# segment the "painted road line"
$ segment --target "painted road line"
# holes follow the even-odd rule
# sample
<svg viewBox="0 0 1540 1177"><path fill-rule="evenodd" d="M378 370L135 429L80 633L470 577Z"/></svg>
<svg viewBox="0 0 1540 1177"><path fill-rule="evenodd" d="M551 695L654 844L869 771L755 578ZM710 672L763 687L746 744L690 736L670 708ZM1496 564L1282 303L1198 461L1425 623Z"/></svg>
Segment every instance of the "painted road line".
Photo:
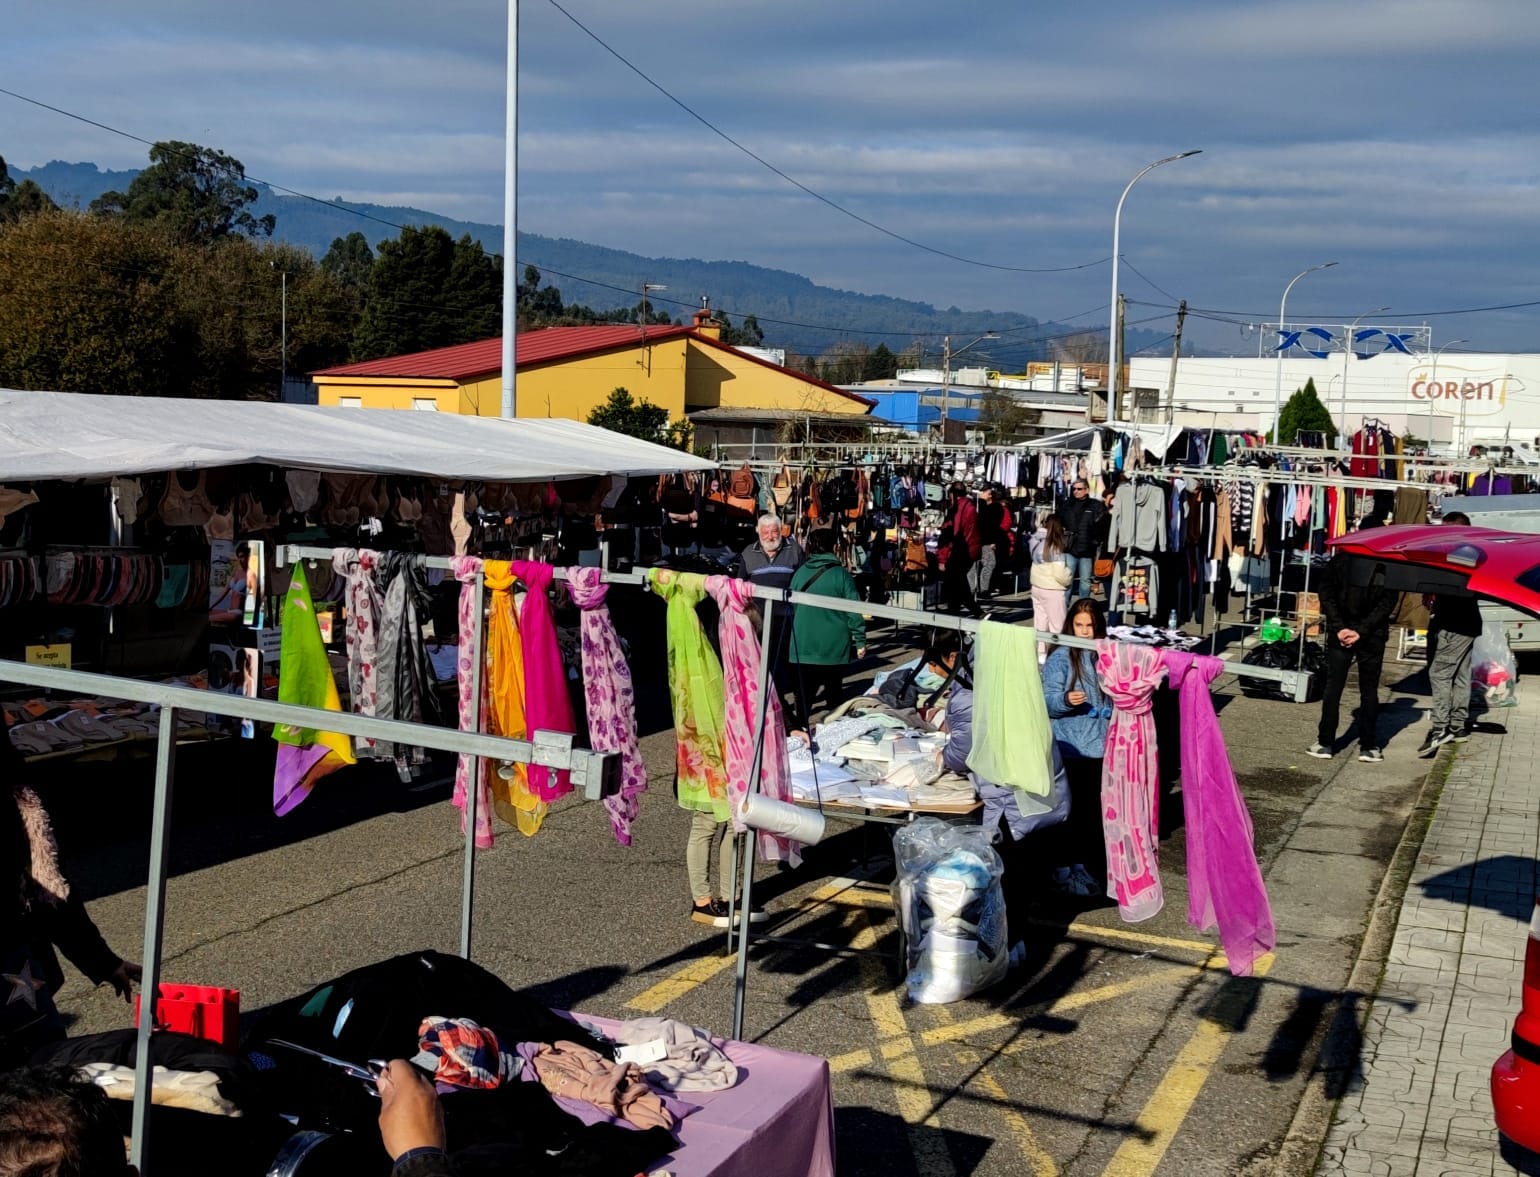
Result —
<svg viewBox="0 0 1540 1177"><path fill-rule="evenodd" d="M1216 946L1213 942L1167 937L1120 928L1074 922L1065 929L1066 937L1081 935L1139 944L1151 947L1164 947L1207 954L1215 951ZM1026 920L1027 924L1056 930L1062 926L1051 921L1037 920Z"/></svg>
<svg viewBox="0 0 1540 1177"><path fill-rule="evenodd" d="M1042 1145L1025 1117L996 1078L987 1069L987 1064L978 1052L970 1048L960 1047L955 1051L959 1062L973 1071L970 1082L978 1086L997 1107L1009 1135L1028 1164L1033 1177L1058 1177L1059 1169L1051 1156ZM935 1006L934 1013L945 1023L951 1023L952 1016L945 1006ZM944 1024L940 1029L950 1028Z"/></svg>
<svg viewBox="0 0 1540 1177"><path fill-rule="evenodd" d="M626 1002L625 1008L649 1014L658 1012L675 1000L697 988L734 964L737 957L731 955L717 954L699 959Z"/></svg>
<svg viewBox="0 0 1540 1177"><path fill-rule="evenodd" d="M1245 979L1232 978L1214 999L1214 1003L1157 1086L1136 1120L1137 1133L1127 1138L1114 1155L1102 1177L1148 1177L1155 1172L1199 1094L1209 1074L1235 1031L1252 997ZM1270 953L1257 961L1253 974L1257 979L1265 976L1275 958Z"/></svg>

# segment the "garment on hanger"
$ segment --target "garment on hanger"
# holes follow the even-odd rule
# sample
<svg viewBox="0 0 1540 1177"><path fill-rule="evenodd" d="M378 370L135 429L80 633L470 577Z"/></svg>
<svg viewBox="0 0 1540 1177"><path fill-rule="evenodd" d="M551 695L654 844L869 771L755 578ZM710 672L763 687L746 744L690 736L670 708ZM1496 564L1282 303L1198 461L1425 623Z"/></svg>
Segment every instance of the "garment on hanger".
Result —
<svg viewBox="0 0 1540 1177"><path fill-rule="evenodd" d="M526 722L530 732L548 731L569 734L575 732L575 722L548 594L555 573L549 564L517 560L509 562L509 568L526 586L519 626L527 687ZM539 765L529 765L528 770L529 790L542 801L552 801L572 791L569 771L552 769Z"/></svg>
<svg viewBox="0 0 1540 1177"><path fill-rule="evenodd" d="M595 751L621 754L622 777L620 793L603 798L617 840L623 845L631 845L631 829L639 813L640 796L647 788L648 776L638 745L633 679L605 602L608 590L601 568L571 567L567 569L568 593L581 612L581 655L590 746Z"/></svg>
<svg viewBox="0 0 1540 1177"><path fill-rule="evenodd" d="M1161 486L1151 479L1141 478L1119 485L1115 495L1108 535L1108 549L1131 548L1147 552L1167 550L1166 500Z"/></svg>
<svg viewBox="0 0 1540 1177"><path fill-rule="evenodd" d="M744 832L739 808L750 787L759 707L759 686L762 652L759 638L744 610L753 597L750 583L727 576L708 576L704 585L719 607L719 641L723 662L725 698L724 720L725 726L724 756L734 831ZM781 702L772 682L767 679L767 702L762 742L758 793L789 804L793 799L786 749L786 732ZM758 836L760 858L765 861L787 861L794 867L801 863L800 844L761 831Z"/></svg>
<svg viewBox="0 0 1540 1177"><path fill-rule="evenodd" d="M180 473L174 471L169 474L159 511L162 522L169 526L201 526L208 522L212 509L205 487L205 472L197 472L192 488L182 486Z"/></svg>
<svg viewBox="0 0 1540 1177"><path fill-rule="evenodd" d="M376 582L381 586L377 651L375 713L379 718L421 723L434 704L434 677L423 638L421 619L429 608L426 579L420 559L407 553L390 552L380 555L376 568ZM427 759L426 750L420 747L380 741L371 753L378 758L394 760L402 782L413 780Z"/></svg>
<svg viewBox="0 0 1540 1177"><path fill-rule="evenodd" d="M348 661L348 676L351 711L355 714L372 716L376 714L377 696L377 643L381 600L377 590L374 573L379 554L369 549L336 549L333 554L333 569L345 582L345 605L346 609L345 644ZM357 754L367 757L374 756L374 740L360 736L355 741Z"/></svg>
<svg viewBox="0 0 1540 1177"><path fill-rule="evenodd" d="M705 595L703 576L652 567L647 573L647 585L667 602L668 673L676 738L676 793L681 808L710 813L720 822L729 819L728 781L724 758L725 732L725 686L722 668L704 633L695 607Z"/></svg>
<svg viewBox="0 0 1540 1177"><path fill-rule="evenodd" d="M974 659L973 743L967 761L969 769L987 782L1041 796L1047 795L1052 787L1051 731L1038 662L1036 630L1030 627L987 621L980 623Z"/></svg>
<svg viewBox="0 0 1540 1177"><path fill-rule="evenodd" d="M487 612L482 714L486 717L486 730L495 735L520 739L528 737L527 701L528 696L521 628L514 602L514 587L518 581L507 561L488 560L483 563L483 581L489 595ZM498 764L483 759L481 766L492 808L502 820L529 837L538 832L550 806L532 792L529 781L530 765L517 762Z"/></svg>
<svg viewBox="0 0 1540 1177"><path fill-rule="evenodd" d="M1123 920L1136 923L1154 917L1163 907L1163 891L1158 870L1159 769L1153 717L1153 693L1166 672L1158 649L1105 640L1097 643L1097 670L1102 689L1115 706L1106 739L1101 795L1104 835L1107 854L1108 896L1116 900Z"/></svg>
<svg viewBox="0 0 1540 1177"><path fill-rule="evenodd" d="M342 712L340 698L321 634L302 562L295 567L283 608L278 702ZM274 726L273 739L279 744L273 779L273 806L275 815L283 816L304 801L317 781L335 770L356 763L351 741L346 735L281 724Z"/></svg>
<svg viewBox="0 0 1540 1177"><path fill-rule="evenodd" d="M452 574L462 585L458 607L459 642L456 662L459 712L458 730L484 732L487 728L486 715L488 692L485 674L482 679L480 709L472 686L477 660L483 653L475 647L476 615L482 603L475 576L483 567L480 557L460 556L452 561ZM474 784L476 791L475 847L489 849L494 843L489 789L484 765ZM461 811L461 834L465 833L465 814L468 803L473 756L459 755L452 803Z"/></svg>
<svg viewBox="0 0 1540 1177"><path fill-rule="evenodd" d="M1277 939L1267 893L1254 850L1252 821L1236 780L1208 686L1225 666L1220 659L1165 649L1159 656L1172 686L1179 689L1182 793L1185 819L1189 923L1201 932L1217 927L1230 971L1236 976L1250 976L1256 960L1272 950Z"/></svg>

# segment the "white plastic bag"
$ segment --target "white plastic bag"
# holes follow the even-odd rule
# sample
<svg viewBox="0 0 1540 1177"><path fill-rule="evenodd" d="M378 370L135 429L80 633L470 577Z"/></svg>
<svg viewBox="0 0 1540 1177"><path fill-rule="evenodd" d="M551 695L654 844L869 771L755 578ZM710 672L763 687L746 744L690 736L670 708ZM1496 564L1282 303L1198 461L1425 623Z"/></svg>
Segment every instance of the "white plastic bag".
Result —
<svg viewBox="0 0 1540 1177"><path fill-rule="evenodd" d="M894 837L898 874L894 884L895 905L907 943L907 986L910 999L920 1003L945 1003L960 1000L999 981L1009 967L1006 913L1000 882L1004 867L982 827L950 825L934 817L924 817L900 829Z"/></svg>
<svg viewBox="0 0 1540 1177"><path fill-rule="evenodd" d="M1516 706L1518 701L1516 692L1517 666L1516 658L1508 644L1505 629L1501 622L1486 621L1473 646L1471 676L1472 703L1478 709L1485 709Z"/></svg>

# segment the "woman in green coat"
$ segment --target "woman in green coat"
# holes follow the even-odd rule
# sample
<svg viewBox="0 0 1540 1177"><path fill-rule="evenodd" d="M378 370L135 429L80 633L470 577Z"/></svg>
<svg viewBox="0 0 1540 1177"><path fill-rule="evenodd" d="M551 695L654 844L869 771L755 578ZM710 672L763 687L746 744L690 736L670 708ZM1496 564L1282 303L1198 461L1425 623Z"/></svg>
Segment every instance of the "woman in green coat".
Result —
<svg viewBox="0 0 1540 1177"><path fill-rule="evenodd" d="M806 730L820 693L824 712L837 708L844 699L844 676L853 653L856 659L865 657L865 632L861 614L800 605L794 608L788 657L795 670L798 725ZM828 527L811 530L806 541L807 558L794 575L789 588L793 591L860 601L854 580L834 554L834 531Z"/></svg>

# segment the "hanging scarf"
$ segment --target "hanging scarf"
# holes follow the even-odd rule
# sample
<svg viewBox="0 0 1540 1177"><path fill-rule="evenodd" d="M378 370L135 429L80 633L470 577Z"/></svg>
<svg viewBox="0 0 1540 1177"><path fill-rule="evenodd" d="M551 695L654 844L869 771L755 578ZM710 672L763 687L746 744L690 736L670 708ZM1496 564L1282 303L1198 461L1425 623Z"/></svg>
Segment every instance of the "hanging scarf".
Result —
<svg viewBox="0 0 1540 1177"><path fill-rule="evenodd" d="M581 656L590 746L596 752L617 752L621 755L622 777L620 794L605 797L603 803L608 812L617 841L629 847L632 827L639 813L639 799L649 780L638 744L632 676L605 602L608 590L601 570L593 567L567 568L568 594L581 612Z"/></svg>
<svg viewBox="0 0 1540 1177"><path fill-rule="evenodd" d="M725 731L725 686L722 668L706 637L695 608L704 595L704 577L654 568L647 573L649 587L665 599L669 681L676 735L677 800L681 808L711 813L717 821L726 821L730 815L726 767L724 763Z"/></svg>
<svg viewBox="0 0 1540 1177"><path fill-rule="evenodd" d="M521 633L514 607L513 588L517 581L508 562L487 560L483 564L484 584L491 593L486 633L485 700L490 733L518 740L528 737L528 696ZM532 792L529 783L530 766L519 762L482 761L486 789L498 816L527 836L535 835L550 807Z"/></svg>
<svg viewBox="0 0 1540 1177"><path fill-rule="evenodd" d="M482 561L476 557L461 556L452 560L452 574L462 584L458 612L459 639L457 661L457 674L459 709L459 731L485 731L487 675L483 675L481 683L481 706L479 710L473 684L476 659L481 655L474 642L476 612L480 606L480 597L476 584L476 575L482 568ZM486 775L483 771L476 781L476 827L475 846L480 849L490 848L494 841L491 820L491 806ZM461 834L465 833L465 817L471 780L471 755L460 755L458 759L452 804L461 811Z"/></svg>
<svg viewBox="0 0 1540 1177"><path fill-rule="evenodd" d="M392 551L381 556L376 568L376 585L383 588L377 639L376 690L376 713L380 718L419 723L433 707L433 673L423 638L420 616L429 606L426 578L422 564L415 556ZM394 760L401 781L411 781L427 758L425 748L382 742L374 750L375 757Z"/></svg>
<svg viewBox="0 0 1540 1177"><path fill-rule="evenodd" d="M548 593L555 573L550 565L529 561L510 561L507 568L526 585L519 628L523 655L526 687L526 723L529 732L575 733L575 722ZM528 770L528 788L537 800L550 802L572 791L569 771L552 769L539 765L529 765Z"/></svg>
<svg viewBox="0 0 1540 1177"><path fill-rule="evenodd" d="M278 702L341 712L340 698L322 637L303 563L296 565L282 612ZM356 763L351 739L345 735L276 724L272 737L279 743L273 781L273 806L275 815L282 816L301 804L318 780L339 768Z"/></svg>
<svg viewBox="0 0 1540 1177"><path fill-rule="evenodd" d="M704 584L719 606L719 642L724 662L725 712L725 754L732 822L737 833L745 830L739 811L752 775L759 706L759 682L763 650L744 608L754 597L749 582L726 576L709 576ZM784 719L777 692L770 688L761 737L759 793L787 803L792 801ZM801 863L800 844L761 831L758 837L760 858L765 861L789 861L793 868Z"/></svg>
<svg viewBox="0 0 1540 1177"><path fill-rule="evenodd" d="M1166 649L1160 653L1171 683L1180 690L1182 794L1184 803L1189 906L1187 921L1201 932L1217 927L1231 973L1237 976L1250 976L1257 958L1271 951L1277 941L1269 901L1254 851L1252 821L1234 775L1208 685L1225 667L1219 659Z"/></svg>
<svg viewBox="0 0 1540 1177"><path fill-rule="evenodd" d="M1163 906L1163 893L1158 871L1158 760L1152 712L1153 692L1166 672L1157 649L1103 640L1097 644L1097 672L1102 688L1115 707L1106 738L1101 797L1108 870L1108 896L1117 900L1123 920L1136 923L1155 916Z"/></svg>
<svg viewBox="0 0 1540 1177"><path fill-rule="evenodd" d="M1053 738L1039 669L1035 628L986 621L980 625L975 656L974 687L973 743L967 761L968 768L988 782L1044 797L1050 792L1053 780L1051 749Z"/></svg>
<svg viewBox="0 0 1540 1177"><path fill-rule="evenodd" d="M336 549L333 554L333 570L344 579L346 613L345 644L348 660L348 675L351 709L354 714L372 716L377 714L377 657L378 621L381 605L373 574L380 555L370 550ZM371 738L359 736L355 741L357 753L365 757L375 756L375 743Z"/></svg>

